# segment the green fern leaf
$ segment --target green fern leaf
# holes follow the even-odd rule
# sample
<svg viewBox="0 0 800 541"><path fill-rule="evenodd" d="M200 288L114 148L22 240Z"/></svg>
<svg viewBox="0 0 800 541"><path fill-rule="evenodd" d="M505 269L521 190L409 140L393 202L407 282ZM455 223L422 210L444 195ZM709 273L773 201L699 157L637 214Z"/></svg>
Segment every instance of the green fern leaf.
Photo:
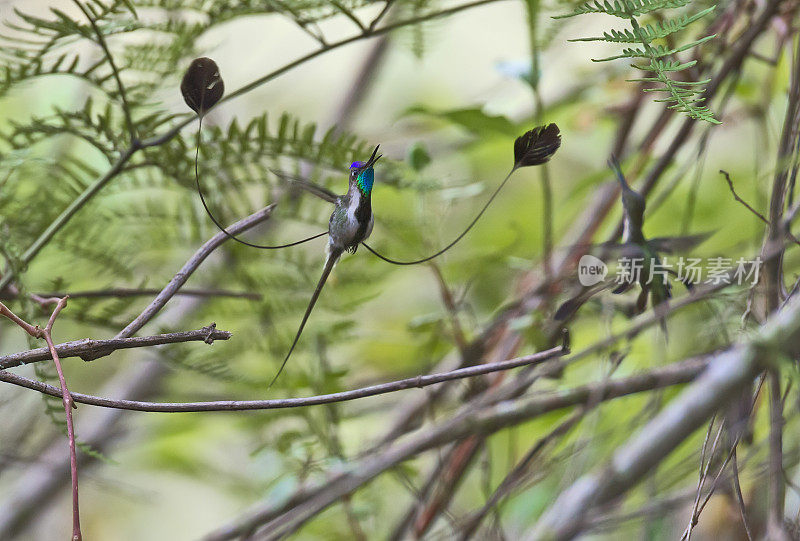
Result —
<svg viewBox="0 0 800 541"><path fill-rule="evenodd" d="M703 87L709 80L693 82L674 78L670 75L696 65L696 60L682 62L676 58L679 53L695 48L712 39L716 36L710 35L676 46L671 46L657 42L684 30L691 24L714 10L714 6L704 9L697 13L664 20L651 24L640 25L637 17L656 11L686 6L691 0L605 0L601 3L599 0L583 4L570 13L555 18L563 18L590 13L603 13L628 20L631 29L613 29L598 37L577 38L569 41L584 41L632 44L637 43L642 47L625 47L620 54L598 59L592 59L593 62L605 62L625 58L649 60L647 64L632 63L633 67L655 75L629 80L633 81L657 83L657 87L643 89L649 91L667 92L669 96L654 101L667 104L668 108L685 114L692 118L718 124L709 108L703 104Z"/></svg>

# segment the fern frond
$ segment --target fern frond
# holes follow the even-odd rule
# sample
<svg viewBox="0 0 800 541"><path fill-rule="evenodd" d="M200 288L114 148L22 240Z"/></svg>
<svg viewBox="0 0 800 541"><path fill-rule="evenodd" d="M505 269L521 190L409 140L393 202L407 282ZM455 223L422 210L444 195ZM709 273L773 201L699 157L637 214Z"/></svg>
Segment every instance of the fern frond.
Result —
<svg viewBox="0 0 800 541"><path fill-rule="evenodd" d="M683 7L692 1L690 0L615 0L613 3L608 0L601 2L598 0L592 2L588 2L576 8L572 13L556 16L553 18L566 18L589 13L603 13L621 18L626 19L659 10L677 8Z"/></svg>
<svg viewBox="0 0 800 541"><path fill-rule="evenodd" d="M113 74L106 58L95 61L83 60L79 53L74 52L74 44L79 40L93 39L92 27L87 23L79 23L57 9L50 9L50 17L40 17L15 9L14 13L20 19L21 23L6 23L12 35L0 35L0 51L5 60L0 70L0 95L4 94L14 85L38 77L50 75L67 75L79 78L108 94L112 99L116 99L117 88L111 82ZM105 35L130 32L144 28L143 23L123 16L130 13L129 2L122 0L115 0L107 4L96 1L92 3L98 26Z"/></svg>
<svg viewBox="0 0 800 541"><path fill-rule="evenodd" d="M598 0L578 6L572 13L556 17L563 18L589 13L602 13L629 20L631 29L613 29L598 37L577 38L569 41L582 41L637 44L642 46L624 48L620 54L598 59L592 59L593 62L604 62L627 58L650 60L647 64L632 64L634 68L653 73L651 77L636 78L629 81L656 83L657 87L644 90L666 92L670 96L654 101L666 103L669 108L685 114L692 118L718 124L709 108L700 104L705 100L702 96L704 86L709 80L694 82L675 79L670 75L696 65L696 60L682 62L676 58L679 53L695 48L715 37L710 35L676 46L666 43L656 43L684 30L691 24L714 10L715 6L709 7L699 12L640 26L637 17L659 10L677 8L687 5L692 0L619 0L602 2Z"/></svg>
<svg viewBox="0 0 800 541"><path fill-rule="evenodd" d="M593 62L601 62L625 58L648 58L652 60L666 57L670 57L679 52L687 50L716 37L715 34L694 41L690 43L674 48L668 48L662 45L654 45L644 48L623 49L622 54L600 59L592 59ZM684 64L680 64L685 68L690 66ZM678 71L675 68L670 71Z"/></svg>
<svg viewBox="0 0 800 541"><path fill-rule="evenodd" d="M691 16L687 15L673 19L668 19L652 24L647 24L640 27L641 32L641 36L628 29L617 30L613 29L608 32L604 32L603 36L571 39L569 41L573 42L602 41L612 43L639 43L644 40L650 43L656 40L665 38L671 35L683 30L690 24L706 15L714 10L716 6L712 6L701 11ZM698 44L698 42L692 42L693 44L689 48ZM715 36L708 36L706 40Z"/></svg>
<svg viewBox="0 0 800 541"><path fill-rule="evenodd" d="M10 133L0 135L14 149L27 148L47 138L64 134L70 134L84 140L111 159L116 149L124 144L118 129L120 116L109 103L99 111L90 97L85 103L83 109L76 111L67 111L54 106L54 115L42 118L33 117L25 124L12 123L12 128Z"/></svg>
<svg viewBox="0 0 800 541"><path fill-rule="evenodd" d="M246 15L273 14L279 14L298 21L308 23L318 22L341 14L340 6L351 11L369 5L377 3L369 0L352 0L340 1L338 7L326 0L294 0L290 2L278 0L237 0L222 2L209 2L205 0L133 0L134 5L140 8L155 8L170 12L177 12L181 11L201 13L206 15L208 19L218 21Z"/></svg>
<svg viewBox="0 0 800 541"><path fill-rule="evenodd" d="M243 163L281 167L281 159L310 161L321 167L340 170L369 152L367 143L352 134L340 132L332 127L318 139L316 124L303 122L287 113L282 114L276 123L270 123L268 114L264 113L250 121L246 126L242 126L235 120L226 128L214 126L204 130L201 152L201 163L208 169L233 171ZM184 183L189 183L193 178L193 155L195 142L177 136L169 144L145 150L145 159L160 166L163 172Z"/></svg>

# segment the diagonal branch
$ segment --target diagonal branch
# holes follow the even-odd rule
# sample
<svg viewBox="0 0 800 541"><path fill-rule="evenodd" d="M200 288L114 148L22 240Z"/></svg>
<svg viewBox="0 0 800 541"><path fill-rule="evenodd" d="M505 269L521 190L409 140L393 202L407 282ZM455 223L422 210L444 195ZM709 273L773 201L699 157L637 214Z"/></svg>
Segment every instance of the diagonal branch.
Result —
<svg viewBox="0 0 800 541"><path fill-rule="evenodd" d="M515 465L498 486L482 507L470 514L463 524L459 533L459 538L465 541L473 536L483 520L494 508L520 484L534 459L553 441L567 432L585 416L585 409L577 409L570 416L541 438L532 446L521 460Z"/></svg>
<svg viewBox="0 0 800 541"><path fill-rule="evenodd" d="M735 200L741 204L764 223L769 226L770 224L769 220L751 206L737 194L734 188L733 183L728 172L724 170L720 169L720 174L724 175L725 178L731 192Z"/></svg>
<svg viewBox="0 0 800 541"><path fill-rule="evenodd" d="M152 288L114 288L69 292L56 292L34 293L35 296L44 298L69 296L70 300L81 299L88 299L146 297L157 295L161 290ZM216 297L242 299L259 301L263 298L261 294L252 292L210 288L183 288L175 295L193 297ZM6 290L0 293L0 300L13 300L19 297L19 292Z"/></svg>
<svg viewBox="0 0 800 541"><path fill-rule="evenodd" d="M724 176L731 192L735 200L741 204L754 215L769 227L770 225L770 221L756 210L737 194L734 188L733 183L728 172L721 169L719 172ZM790 232L788 227L785 227L785 235L796 244L800 247L800 241Z"/></svg>
<svg viewBox="0 0 800 541"><path fill-rule="evenodd" d="M715 412L744 388L761 369L777 361L780 354L795 349L800 337L800 302L796 298L780 313L773 317L751 341L716 356L705 373L648 424L619 448L612 459L600 472L582 477L559 496L526 538L531 539L571 539L585 528L585 521L591 510L626 492L636 485L648 471L662 460Z"/></svg>
<svg viewBox="0 0 800 541"><path fill-rule="evenodd" d="M117 334L115 338L126 338L132 336L156 315L186 282L191 275L209 255L229 238L225 232L220 231L200 247L173 278L148 306L144 309L142 313ZM229 234L235 235L245 231L261 223L270 217L276 205L272 204L235 223L226 229Z"/></svg>

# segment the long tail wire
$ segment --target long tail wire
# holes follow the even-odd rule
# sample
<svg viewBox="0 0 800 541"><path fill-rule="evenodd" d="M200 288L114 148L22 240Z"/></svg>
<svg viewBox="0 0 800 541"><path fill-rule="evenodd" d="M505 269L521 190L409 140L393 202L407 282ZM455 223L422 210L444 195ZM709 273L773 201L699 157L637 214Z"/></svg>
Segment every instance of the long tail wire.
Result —
<svg viewBox="0 0 800 541"><path fill-rule="evenodd" d="M418 260L410 261L401 261L395 260L381 254L364 242L361 243L373 254L382 260L389 263L396 265L406 266L424 263L429 261L445 253L467 235L467 234L473 227L485 212L516 170L516 166L508 174L499 186L495 190L483 207L472 221L462 233L446 246L434 254Z"/></svg>
<svg viewBox="0 0 800 541"><path fill-rule="evenodd" d="M203 115L199 115L195 160L195 177L197 190L204 208L208 216L217 227L221 231L229 238L244 245L254 248L261 249L280 249L294 246L319 238L328 234L328 230L304 239L289 243L280 245L261 245L248 242L233 235L226 230L214 216L209 207L204 196L200 182L198 161L199 163L199 153L201 132Z"/></svg>

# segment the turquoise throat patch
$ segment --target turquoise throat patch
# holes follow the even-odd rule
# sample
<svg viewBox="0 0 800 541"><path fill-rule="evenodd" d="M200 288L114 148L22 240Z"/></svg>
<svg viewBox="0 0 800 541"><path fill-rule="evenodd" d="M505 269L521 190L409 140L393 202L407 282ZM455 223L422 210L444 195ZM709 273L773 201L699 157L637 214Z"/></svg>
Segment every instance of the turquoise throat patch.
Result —
<svg viewBox="0 0 800 541"><path fill-rule="evenodd" d="M372 167L365 169L358 174L357 180L357 184L361 192L368 195L372 189L374 181L374 170ZM359 168L363 166L363 162L352 162L350 169Z"/></svg>

